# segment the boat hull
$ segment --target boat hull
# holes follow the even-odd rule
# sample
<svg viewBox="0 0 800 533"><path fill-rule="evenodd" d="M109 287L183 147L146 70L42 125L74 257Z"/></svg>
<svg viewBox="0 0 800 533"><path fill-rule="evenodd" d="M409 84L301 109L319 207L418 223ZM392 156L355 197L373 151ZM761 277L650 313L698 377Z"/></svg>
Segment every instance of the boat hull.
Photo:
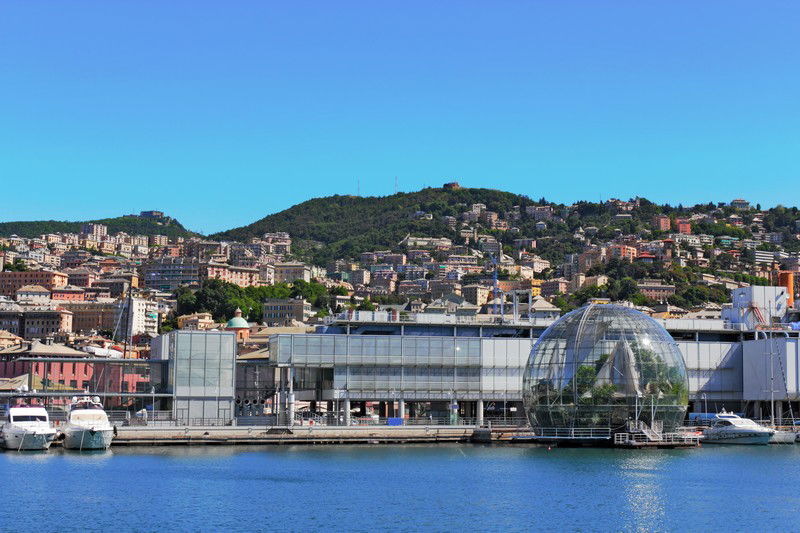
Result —
<svg viewBox="0 0 800 533"><path fill-rule="evenodd" d="M80 428L66 428L64 431L64 439L63 444L64 448L74 450L88 450L107 449L110 445L113 438L113 428L97 430Z"/></svg>
<svg viewBox="0 0 800 533"><path fill-rule="evenodd" d="M771 438L769 442L771 444L795 444L797 438L797 434L795 432L778 430Z"/></svg>
<svg viewBox="0 0 800 533"><path fill-rule="evenodd" d="M42 450L48 450L55 437L55 431L52 432L30 432L26 433L8 432L3 432L3 444L6 449L23 451Z"/></svg>
<svg viewBox="0 0 800 533"><path fill-rule="evenodd" d="M771 432L742 432L740 433L727 433L723 435L706 435L702 441L705 444L721 444L744 445L767 445L774 434Z"/></svg>

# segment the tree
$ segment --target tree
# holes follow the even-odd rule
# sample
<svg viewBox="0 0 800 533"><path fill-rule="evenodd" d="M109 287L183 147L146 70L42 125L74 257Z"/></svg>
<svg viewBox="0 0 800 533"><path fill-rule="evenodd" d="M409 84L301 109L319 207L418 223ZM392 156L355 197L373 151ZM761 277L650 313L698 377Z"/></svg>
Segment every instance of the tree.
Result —
<svg viewBox="0 0 800 533"><path fill-rule="evenodd" d="M5 270L15 272L23 272L29 270L26 264L23 260L16 258L18 259L14 259L13 263L9 265L6 265Z"/></svg>

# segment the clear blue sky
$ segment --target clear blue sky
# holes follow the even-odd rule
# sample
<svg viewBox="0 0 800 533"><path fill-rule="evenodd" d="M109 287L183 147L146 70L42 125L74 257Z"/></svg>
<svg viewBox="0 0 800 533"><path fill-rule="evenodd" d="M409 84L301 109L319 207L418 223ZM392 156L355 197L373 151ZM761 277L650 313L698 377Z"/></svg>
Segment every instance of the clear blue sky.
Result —
<svg viewBox="0 0 800 533"><path fill-rule="evenodd" d="M455 179L467 186L498 188L562 202L641 195L658 202L691 203L744 197L766 205L800 203L800 1L760 2L727 0L646 2L642 1L347 2L65 1L3 0L0 9L0 220L95 218L161 208L195 230L209 232L242 225L317 195L355 194L358 178L362 195L391 195L396 175L402 192Z"/></svg>

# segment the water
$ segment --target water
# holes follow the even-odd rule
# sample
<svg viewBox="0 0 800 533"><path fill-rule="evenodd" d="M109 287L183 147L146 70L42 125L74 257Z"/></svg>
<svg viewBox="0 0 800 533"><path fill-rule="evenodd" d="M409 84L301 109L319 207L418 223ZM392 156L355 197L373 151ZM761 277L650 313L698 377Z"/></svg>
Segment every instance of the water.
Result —
<svg viewBox="0 0 800 533"><path fill-rule="evenodd" d="M230 531L234 530L329 531L495 531L568 530L572 531L701 530L800 530L800 446L740 447L706 447L694 450L656 451L557 449L523 446L444 445L440 446L348 446L119 448L103 453L72 453L55 449L47 453L0 453L1 492L0 531Z"/></svg>

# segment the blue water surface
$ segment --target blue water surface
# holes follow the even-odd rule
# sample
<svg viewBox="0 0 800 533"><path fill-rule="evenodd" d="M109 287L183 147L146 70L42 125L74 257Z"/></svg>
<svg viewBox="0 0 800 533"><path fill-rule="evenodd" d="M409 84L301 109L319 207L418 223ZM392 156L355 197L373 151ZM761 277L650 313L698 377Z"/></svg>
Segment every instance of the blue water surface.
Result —
<svg viewBox="0 0 800 533"><path fill-rule="evenodd" d="M690 450L620 450L552 449L524 446L440 445L373 446L208 447L120 448L100 453L74 453L58 450L42 453L0 453L1 490L0 531L537 531L800 531L800 446L707 447Z"/></svg>

